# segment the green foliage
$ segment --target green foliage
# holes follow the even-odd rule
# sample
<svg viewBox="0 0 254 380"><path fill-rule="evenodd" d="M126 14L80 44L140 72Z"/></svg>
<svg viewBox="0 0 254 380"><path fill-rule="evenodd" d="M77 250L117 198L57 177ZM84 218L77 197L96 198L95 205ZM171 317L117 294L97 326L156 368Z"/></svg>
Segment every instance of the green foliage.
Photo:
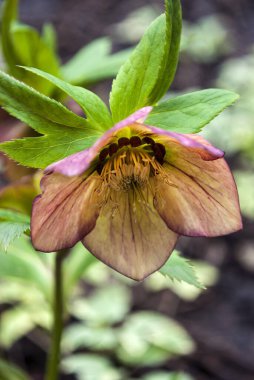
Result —
<svg viewBox="0 0 254 380"><path fill-rule="evenodd" d="M18 6L18 0L6 0L3 4L3 9L1 27L2 47L3 53L8 69L9 73L40 91L46 94L52 94L53 86L42 79L40 80L36 79L33 74L22 71L18 66L19 65L35 66L50 73L59 76L59 62L57 56L52 48L52 38L44 38L44 36L40 36L36 29L24 24L22 24L17 21Z"/></svg>
<svg viewBox="0 0 254 380"><path fill-rule="evenodd" d="M123 64L130 54L131 48L114 54L110 54L112 44L109 38L103 37L93 41L84 47L79 51L65 64L61 68L62 75L65 80L73 84L81 84L85 87L94 82L100 81L109 77L113 77L117 74L119 67Z"/></svg>
<svg viewBox="0 0 254 380"><path fill-rule="evenodd" d="M116 287L115 285L105 287L97 290L86 300L81 300L77 299L73 305L73 314L78 318L84 320L93 324L94 325L99 325L112 324L120 322L128 312L130 308L130 300L131 302L130 292L128 288L121 286L119 283Z"/></svg>
<svg viewBox="0 0 254 380"><path fill-rule="evenodd" d="M15 51L12 43L10 30L11 28L11 24L16 20L17 16L17 8L18 0L9 0L2 3L1 28L1 45L3 54L6 62L9 68L10 73L12 73L15 77L15 75L19 76L19 70L16 66L18 59L15 54Z"/></svg>
<svg viewBox="0 0 254 380"><path fill-rule="evenodd" d="M155 372L141 378L141 380L194 380L192 377L185 373L179 372L175 372L171 373L165 372L161 371L163 372Z"/></svg>
<svg viewBox="0 0 254 380"><path fill-rule="evenodd" d="M9 246L15 239L19 238L22 234L30 229L30 218L26 215L13 211L5 209L0 209L0 247L6 251Z"/></svg>
<svg viewBox="0 0 254 380"><path fill-rule="evenodd" d="M63 360L62 366L65 372L69 374L76 374L78 380L119 380L123 379L122 371L116 369L110 361L110 360L102 356L93 354L77 354L67 358Z"/></svg>
<svg viewBox="0 0 254 380"><path fill-rule="evenodd" d="M62 159L72 154L90 147L100 135L87 135L84 131L61 127L59 131L50 133L46 136L34 138L25 138L4 143L0 145L0 149L9 156L23 165L35 168L39 168L43 169L52 163Z"/></svg>
<svg viewBox="0 0 254 380"><path fill-rule="evenodd" d="M183 328L176 322L169 318L158 313L144 311L132 314L127 319L119 332L120 345L117 350L117 354L120 360L126 363L139 366L146 365L150 366L161 363L167 360L172 356L188 354L192 352L194 348L194 344L191 338Z"/></svg>
<svg viewBox="0 0 254 380"><path fill-rule="evenodd" d="M22 370L17 368L17 367L2 359L0 359L0 376L1 380L29 380L29 378Z"/></svg>
<svg viewBox="0 0 254 380"><path fill-rule="evenodd" d="M158 101L167 90L174 77L178 59L181 24L181 20L180 1L167 0L166 3L166 14L160 16L152 23L135 49L129 58L121 68L116 79L113 83L110 101L111 110L114 122L120 121L135 111L147 105L152 105Z"/></svg>
<svg viewBox="0 0 254 380"><path fill-rule="evenodd" d="M129 58L121 68L113 84L110 99L110 105L114 122L118 122L144 106L149 104L149 97L156 83L157 78L162 59L162 53L164 50L165 26L165 15L160 15L150 26L138 45Z"/></svg>
<svg viewBox="0 0 254 380"><path fill-rule="evenodd" d="M57 87L68 94L72 98L79 104L86 115L87 116L87 120L95 130L101 131L109 129L112 125L112 119L108 109L103 101L96 95L92 92L81 87L74 86L64 81L38 69L26 67L25 69L36 74L41 77L45 78L52 83Z"/></svg>
<svg viewBox="0 0 254 380"><path fill-rule="evenodd" d="M98 351L107 350L114 350L118 344L116 331L112 327L106 326L97 326L89 325L85 323L75 323L66 329L62 342L62 347L64 352L68 353L85 348Z"/></svg>
<svg viewBox="0 0 254 380"><path fill-rule="evenodd" d="M198 288L204 288L204 287L199 281L197 278L194 267L193 266L190 261L180 256L180 254L176 251L174 251L171 255L171 256L166 263L159 271L162 275L167 276L172 280L183 281Z"/></svg>
<svg viewBox="0 0 254 380"><path fill-rule="evenodd" d="M8 253L0 252L0 278L3 279L16 280L24 282L31 285L32 284L37 288L49 299L50 289L52 284L51 281L52 280L49 272L41 260L38 254L34 250L28 240L28 238L23 237L14 242L8 249Z"/></svg>
<svg viewBox="0 0 254 380"><path fill-rule="evenodd" d="M6 74L1 72L0 75L0 101L6 110L13 115L29 125L38 132L44 134L45 136L33 138L27 138L5 142L0 145L0 149L9 156L23 165L38 168L44 168L51 163L61 159L71 154L89 147L98 137L98 132L94 131L88 121L70 111L60 103L43 95Z"/></svg>
<svg viewBox="0 0 254 380"><path fill-rule="evenodd" d="M239 194L240 204L241 210L244 215L252 219L254 219L254 175L253 171L249 171L239 170L238 171L234 171L234 174Z"/></svg>
<svg viewBox="0 0 254 380"><path fill-rule="evenodd" d="M166 0L165 2L166 10L166 32L164 50L163 58L157 80L154 88L150 96L150 104L154 104L158 102L167 91L171 84L173 80L175 75L178 62L179 55L179 51L181 35L182 20L181 5L180 0L174 0L170 1Z"/></svg>
<svg viewBox="0 0 254 380"><path fill-rule="evenodd" d="M163 102L157 106L155 106L145 121L145 123L167 130L175 131L181 133L197 133L214 118L227 107L233 103L238 99L238 95L230 91L218 89L209 89L207 90L202 90L176 97Z"/></svg>
<svg viewBox="0 0 254 380"><path fill-rule="evenodd" d="M183 26L183 30L181 44L181 53L187 54L189 56L196 62L206 64L210 64L218 61L218 59L232 52L233 42L231 38L226 24L219 14L214 13L214 14L205 16L200 18L193 23L184 21Z"/></svg>
<svg viewBox="0 0 254 380"><path fill-rule="evenodd" d="M52 320L52 316L48 304L42 302L42 300L34 300L33 304L28 302L24 305L19 305L12 308L4 312L1 318L0 323L0 343L4 348L9 348L18 340L29 333L37 326L39 326L48 329L50 328ZM27 288L26 291L30 291Z"/></svg>
<svg viewBox="0 0 254 380"><path fill-rule="evenodd" d="M39 133L48 133L52 127L46 124L52 122L60 125L84 129L90 125L86 121L86 120L73 113L60 103L48 97L41 94L25 84L2 72L0 72L0 104L12 114L25 122Z"/></svg>

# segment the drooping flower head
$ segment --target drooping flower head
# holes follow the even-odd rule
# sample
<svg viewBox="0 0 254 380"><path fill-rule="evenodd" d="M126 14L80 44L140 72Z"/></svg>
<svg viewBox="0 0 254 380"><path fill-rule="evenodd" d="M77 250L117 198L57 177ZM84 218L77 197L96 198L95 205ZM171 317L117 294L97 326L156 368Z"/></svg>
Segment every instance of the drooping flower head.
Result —
<svg viewBox="0 0 254 380"><path fill-rule="evenodd" d="M42 194L35 199L33 207L31 229L32 241L35 248L42 251L49 252L71 247L81 240L86 248L103 262L130 278L141 280L161 267L165 262L174 248L179 235L194 236L215 236L227 234L239 230L242 226L237 192L233 177L223 157L224 153L212 146L199 136L166 131L143 123L153 107L145 107L119 123L105 133L91 148L72 155L48 167L41 182Z"/></svg>

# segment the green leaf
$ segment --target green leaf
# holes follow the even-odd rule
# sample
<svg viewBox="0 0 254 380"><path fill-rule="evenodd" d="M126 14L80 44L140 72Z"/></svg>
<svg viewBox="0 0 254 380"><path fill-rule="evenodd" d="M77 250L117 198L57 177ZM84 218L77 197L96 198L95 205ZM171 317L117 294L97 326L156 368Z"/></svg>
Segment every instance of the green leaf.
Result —
<svg viewBox="0 0 254 380"><path fill-rule="evenodd" d="M157 81L155 86L151 94L150 99L150 104L154 104L161 99L164 94L166 93L172 82L175 76L176 71L179 57L180 44L182 24L182 19L181 4L180 0L165 0L166 14L166 39L164 49L164 54Z"/></svg>
<svg viewBox="0 0 254 380"><path fill-rule="evenodd" d="M13 243L8 249L8 253L0 252L0 278L3 279L21 281L39 289L46 299L51 299L52 281L51 273L48 269L42 262L40 258L41 253L36 252L33 248L30 243L30 239L24 236L18 240Z"/></svg>
<svg viewBox="0 0 254 380"><path fill-rule="evenodd" d="M38 92L25 84L6 74L0 71L0 103L3 107L12 109L25 115L26 115L27 119L32 121L33 116L41 119L46 124L44 131L47 129L47 122L53 122L62 125L78 128L84 128L90 126L85 119L80 117L69 110L60 103ZM35 125L34 129L40 132ZM28 124L33 127L32 122ZM50 133L50 127L48 129Z"/></svg>
<svg viewBox="0 0 254 380"><path fill-rule="evenodd" d="M26 215L13 211L5 209L0 209L0 247L6 251L9 246L14 240L18 238L26 231L30 230L30 218Z"/></svg>
<svg viewBox="0 0 254 380"><path fill-rule="evenodd" d="M0 359L0 376L1 380L29 380L29 378L27 374L20 369L14 365L2 359Z"/></svg>
<svg viewBox="0 0 254 380"><path fill-rule="evenodd" d="M121 68L113 84L110 99L110 105L114 122L118 122L128 116L135 111L149 104L150 97L156 84L163 58L165 43L166 24L165 19L165 15L161 15L151 24L138 45L129 58Z"/></svg>
<svg viewBox="0 0 254 380"><path fill-rule="evenodd" d="M119 380L123 379L123 375L121 371L113 367L112 363L105 357L93 354L76 354L65 358L62 362L62 367L65 373L72 374L76 374L78 380Z"/></svg>
<svg viewBox="0 0 254 380"><path fill-rule="evenodd" d="M241 211L245 216L253 220L254 218L254 175L253 171L236 170L238 171L234 171L234 175L236 182L239 195L239 196Z"/></svg>
<svg viewBox="0 0 254 380"><path fill-rule="evenodd" d="M160 16L151 24L138 45L129 58L121 68L117 77L113 83L110 102L113 119L116 122L126 117L135 111L145 106L155 104L166 92L174 77L178 61L179 50L181 30L181 9L180 0L166 0L166 14Z"/></svg>
<svg viewBox="0 0 254 380"><path fill-rule="evenodd" d="M24 223L30 224L30 218L28 215L22 214L22 213L6 209L0 209L0 221L4 220L4 221Z"/></svg>
<svg viewBox="0 0 254 380"><path fill-rule="evenodd" d="M65 80L73 84L86 86L92 83L112 77L116 75L120 67L130 55L131 49L124 50L114 54L110 54L111 46L111 42L108 37L103 37L92 42L84 47L64 65L61 68L62 75Z"/></svg>
<svg viewBox="0 0 254 380"><path fill-rule="evenodd" d="M183 327L178 323L172 319L158 313L145 311L141 311L130 315L125 321L122 327L120 327L118 332L120 345L117 351L118 358L125 363L140 366L147 366L157 365L166 361L173 356L180 355L185 355L191 353L194 348L194 342Z"/></svg>
<svg viewBox="0 0 254 380"><path fill-rule="evenodd" d="M88 135L84 131L67 128L62 128L57 131L55 131L43 137L37 137L25 138L7 142L0 144L0 149L13 159L26 166L43 169L52 163L62 159L70 155L88 148L95 142L99 135Z"/></svg>
<svg viewBox="0 0 254 380"><path fill-rule="evenodd" d="M33 87L43 93L48 94L52 93L54 86L43 79L38 80L33 74L22 71L17 65L34 66L40 69L45 70L54 75L59 75L60 71L59 60L52 47L45 38L40 36L37 30L30 26L18 22L18 1L14 0L6 0L3 5L2 26L2 41L3 53L9 73L18 79Z"/></svg>
<svg viewBox="0 0 254 380"><path fill-rule="evenodd" d="M86 74L83 76L84 73L86 73L87 67L93 66L98 64L98 61L102 60L110 53L111 47L111 43L110 39L106 37L102 37L95 40L90 43L82 48L65 64L61 67L61 71L63 76L65 80L74 84L80 83L83 81L83 77L86 78Z"/></svg>
<svg viewBox="0 0 254 380"><path fill-rule="evenodd" d="M154 372L147 375L141 378L141 380L194 380L191 376L185 373L181 372L170 372L170 374L167 370L167 372L162 371L160 372Z"/></svg>
<svg viewBox="0 0 254 380"><path fill-rule="evenodd" d="M3 221L5 222L0 222L0 248L4 249L6 251L11 243L18 238L25 232L30 229L29 228L29 224L28 223L16 222L18 223L12 222L7 222Z"/></svg>
<svg viewBox="0 0 254 380"><path fill-rule="evenodd" d="M54 26L50 23L45 23L42 28L42 38L46 45L50 48L52 52L54 52L57 57L57 35Z"/></svg>
<svg viewBox="0 0 254 380"><path fill-rule="evenodd" d="M0 344L7 349L11 347L15 341L19 339L24 336L34 328L34 324L31 317L26 310L19 306L17 306L3 313L1 317L0 326Z"/></svg>
<svg viewBox="0 0 254 380"><path fill-rule="evenodd" d="M230 91L219 89L209 89L205 90L202 90L176 97L163 102L157 106L156 105L146 119L145 123L167 130L183 133L196 133L198 132L221 112L227 107L233 103L238 99L238 95L235 93Z"/></svg>
<svg viewBox="0 0 254 380"><path fill-rule="evenodd" d="M162 275L169 277L172 280L182 281L201 289L204 289L204 286L201 284L196 275L195 270L190 260L188 260L180 256L180 254L176 251L174 251L166 263L159 271Z"/></svg>
<svg viewBox="0 0 254 380"><path fill-rule="evenodd" d="M16 24L12 29L12 37L14 49L18 58L16 65L31 66L44 70L54 75L59 75L59 61L51 47L47 45L43 39L35 29L27 25L21 24ZM53 92L55 86L41 78L39 79L32 74L24 71L19 77L24 82L41 92L45 94L49 94Z"/></svg>
<svg viewBox="0 0 254 380"><path fill-rule="evenodd" d="M130 290L126 287L118 285L117 287L114 285L109 285L109 286L96 290L93 295L86 299L75 300L72 308L74 316L78 318L91 323L94 325L111 325L118 322L122 321L125 316L130 310Z"/></svg>
<svg viewBox="0 0 254 380"><path fill-rule="evenodd" d="M18 63L18 58L13 47L11 33L11 27L13 23L17 17L17 10L18 0L7 0L2 3L1 26L1 42L3 55L6 63L8 67L10 73L15 76L19 77L20 73L20 69L16 67L17 61Z"/></svg>
<svg viewBox="0 0 254 380"><path fill-rule="evenodd" d="M47 135L40 137L28 138L12 141L5 142L0 145L0 149L7 154L13 159L19 162L23 165L39 168L44 168L51 163L59 160L71 154L87 148L98 138L99 133L94 130L87 120L75 114L69 110L60 103L43 95L31 88L4 73L0 72L0 102L8 112L33 128L38 132Z"/></svg>
<svg viewBox="0 0 254 380"><path fill-rule="evenodd" d="M45 78L56 86L60 89L65 92L79 104L85 113L87 117L88 122L93 126L93 128L102 131L109 129L112 125L112 119L108 109L105 104L97 95L90 91L78 86L74 86L54 76L42 71L35 68L23 67L25 69L36 74L41 77Z"/></svg>
<svg viewBox="0 0 254 380"><path fill-rule="evenodd" d="M83 348L88 348L94 350L114 350L117 344L117 336L116 332L113 328L105 326L90 326L86 324L80 323L75 323L65 329L62 342L62 348L65 353L69 353L73 351L79 350Z"/></svg>

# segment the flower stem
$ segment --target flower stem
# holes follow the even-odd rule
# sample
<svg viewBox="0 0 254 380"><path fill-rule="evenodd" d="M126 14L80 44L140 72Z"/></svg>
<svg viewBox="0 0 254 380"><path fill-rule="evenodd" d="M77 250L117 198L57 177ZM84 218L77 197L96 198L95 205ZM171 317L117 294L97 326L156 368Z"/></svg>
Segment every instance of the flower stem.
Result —
<svg viewBox="0 0 254 380"><path fill-rule="evenodd" d="M66 255L66 251L60 251L56 253L55 261L54 274L54 286L53 309L53 323L51 339L51 346L47 361L46 375L45 380L57 380L59 375L60 349L62 332L63 328L63 311L64 307L63 302L63 291L62 268L62 264L64 259Z"/></svg>

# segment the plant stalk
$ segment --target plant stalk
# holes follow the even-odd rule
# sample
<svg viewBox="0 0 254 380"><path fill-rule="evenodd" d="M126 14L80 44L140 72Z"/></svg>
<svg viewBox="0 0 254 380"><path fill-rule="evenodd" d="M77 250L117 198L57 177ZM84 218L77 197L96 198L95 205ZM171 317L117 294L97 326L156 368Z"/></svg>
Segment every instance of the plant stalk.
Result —
<svg viewBox="0 0 254 380"><path fill-rule="evenodd" d="M51 340L51 345L49 354L47 359L46 374L45 380L57 380L59 377L59 371L61 338L62 334L63 326L63 313L64 307L63 292L63 288L62 267L63 261L66 255L66 251L60 251L56 253L55 261L54 274L54 286L53 309L53 322Z"/></svg>

